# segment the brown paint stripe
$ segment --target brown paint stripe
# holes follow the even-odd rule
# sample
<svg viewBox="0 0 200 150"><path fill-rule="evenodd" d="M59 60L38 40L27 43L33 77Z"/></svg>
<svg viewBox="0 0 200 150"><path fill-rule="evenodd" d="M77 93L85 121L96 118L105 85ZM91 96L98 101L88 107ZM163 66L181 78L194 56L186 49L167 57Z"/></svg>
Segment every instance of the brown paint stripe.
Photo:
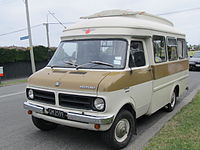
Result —
<svg viewBox="0 0 200 150"><path fill-rule="evenodd" d="M189 68L188 61L189 60L181 60L183 61L171 62L162 64L154 65L152 66L153 72L153 79L156 80L166 76L174 74L188 69Z"/></svg>
<svg viewBox="0 0 200 150"><path fill-rule="evenodd" d="M152 72L147 69L138 69L133 71L119 72L113 72L111 73L100 83L98 91L101 92L109 92L118 90L123 89L136 85L150 81L153 79Z"/></svg>
<svg viewBox="0 0 200 150"><path fill-rule="evenodd" d="M149 68L145 69L140 69L132 71L120 72L115 72L111 73L101 82L98 90L100 91L98 92L109 92L127 88L133 86L147 82L153 80L155 80L174 74L188 69L188 60L181 60L183 61L171 62L155 65L152 66L152 70L149 70Z"/></svg>

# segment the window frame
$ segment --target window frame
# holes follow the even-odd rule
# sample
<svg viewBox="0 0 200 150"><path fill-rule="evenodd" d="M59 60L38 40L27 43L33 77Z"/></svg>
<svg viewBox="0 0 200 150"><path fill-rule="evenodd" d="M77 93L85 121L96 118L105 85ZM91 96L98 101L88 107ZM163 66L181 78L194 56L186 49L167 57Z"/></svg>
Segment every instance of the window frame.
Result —
<svg viewBox="0 0 200 150"><path fill-rule="evenodd" d="M145 50L146 51L145 49L145 45L143 40L135 39L131 39L130 41L129 54L128 67L131 68L137 68L144 67L148 65L147 60L146 56L147 58L146 54ZM131 42L141 42L143 49L145 61L145 65L141 66L130 66L130 56L132 55L131 52Z"/></svg>
<svg viewBox="0 0 200 150"><path fill-rule="evenodd" d="M188 58L188 52L186 39L182 38L177 38L177 46L178 46L178 41L181 41L182 45L182 53L183 57L178 59L184 59ZM184 50L185 50L185 51L184 52ZM178 52L178 51L177 50L177 52ZM178 47L177 47L177 48L178 48Z"/></svg>
<svg viewBox="0 0 200 150"><path fill-rule="evenodd" d="M166 48L168 59L167 57L168 61L175 61L179 60L178 51L178 46L177 39L174 37L167 36L166 39L166 44L167 42ZM169 57L168 51L168 47L176 47L176 52L177 58L175 59L170 60ZM172 39L176 41L176 44L174 45L169 45L168 42L169 44L169 39Z"/></svg>
<svg viewBox="0 0 200 150"><path fill-rule="evenodd" d="M153 54L154 58L154 63L158 64L163 63L168 61L168 56L166 48L167 44L166 43L166 37L161 35L153 35L152 38ZM165 44L164 47L165 52L164 50L165 54L165 60L159 61L161 62L156 62L155 52L154 54L155 51L153 43L154 45L154 37L163 37L165 43L163 44Z"/></svg>
<svg viewBox="0 0 200 150"><path fill-rule="evenodd" d="M127 66L127 56L129 44L129 40L125 38L90 38L88 39L73 39L65 40L61 40L60 44L63 42L68 42L81 41L85 41L100 40L117 40L124 41L126 44L125 52L124 57L125 55L124 60L124 66L121 68L103 68L103 70L124 70ZM102 68L97 68L83 67L85 68L80 68L82 69L89 70L87 69L98 70L102 70ZM47 67L51 67L50 65L51 59L46 66ZM62 68L66 68L71 69L71 68L73 69L74 67L59 67ZM54 54L55 56L55 53L56 53L58 49L57 48L55 52ZM50 58L52 59L54 57Z"/></svg>

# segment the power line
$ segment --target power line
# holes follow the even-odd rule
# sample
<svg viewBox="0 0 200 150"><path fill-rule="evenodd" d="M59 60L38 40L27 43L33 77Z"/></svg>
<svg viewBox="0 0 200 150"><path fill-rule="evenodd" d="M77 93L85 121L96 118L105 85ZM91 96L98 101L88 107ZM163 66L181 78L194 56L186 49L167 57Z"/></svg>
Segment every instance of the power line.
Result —
<svg viewBox="0 0 200 150"><path fill-rule="evenodd" d="M24 31L28 30L26 29L28 28L25 28L21 29L9 32L1 34L0 35L1 36L3 36L16 33ZM39 25L35 25L30 28L34 28L44 25L42 24L37 24Z"/></svg>
<svg viewBox="0 0 200 150"><path fill-rule="evenodd" d="M73 24L77 22L69 22L67 23L61 23L63 24ZM47 23L49 24L56 25L61 24L59 23Z"/></svg>
<svg viewBox="0 0 200 150"><path fill-rule="evenodd" d="M48 11L49 13L50 14L57 20L59 24L65 28L67 27L55 16L52 12Z"/></svg>
<svg viewBox="0 0 200 150"><path fill-rule="evenodd" d="M185 12L197 10L200 10L200 7L198 7L196 8L186 9L174 11L164 13L158 14L157 15L159 16L168 15L180 13Z"/></svg>
<svg viewBox="0 0 200 150"><path fill-rule="evenodd" d="M22 29L21 29L9 32L1 34L0 35L1 36L3 36L11 34L18 33L24 31L28 30L26 29L28 28L24 28ZM40 26L43 26L45 24L37 24L39 25L35 25L31 27L31 29L36 28ZM58 25L59 24L60 26L60 23L56 23L52 22L53 23L49 23L47 24L54 25ZM76 22L69 22L67 23L62 23L65 24L72 24Z"/></svg>

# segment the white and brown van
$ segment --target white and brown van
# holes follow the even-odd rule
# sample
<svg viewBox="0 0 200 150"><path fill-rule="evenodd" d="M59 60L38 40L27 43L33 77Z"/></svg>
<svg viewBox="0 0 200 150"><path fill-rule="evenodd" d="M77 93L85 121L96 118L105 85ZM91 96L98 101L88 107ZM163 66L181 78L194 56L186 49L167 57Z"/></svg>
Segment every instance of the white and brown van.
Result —
<svg viewBox="0 0 200 150"><path fill-rule="evenodd" d="M32 120L35 126L42 130L50 130L55 128L59 124L79 128L98 131L102 131L107 141L112 147L117 148L125 147L136 132L136 119L143 115L150 115L158 110L162 108L169 112L173 110L175 106L177 98L187 89L188 71L188 59L186 47L185 35L174 28L173 24L168 20L142 12L137 12L118 10L111 10L102 12L86 17L82 17L83 21L75 24L65 30L61 38L61 42L53 57L45 68L32 75L28 80L28 85L26 91L28 100L24 103L24 107L32 116Z"/></svg>

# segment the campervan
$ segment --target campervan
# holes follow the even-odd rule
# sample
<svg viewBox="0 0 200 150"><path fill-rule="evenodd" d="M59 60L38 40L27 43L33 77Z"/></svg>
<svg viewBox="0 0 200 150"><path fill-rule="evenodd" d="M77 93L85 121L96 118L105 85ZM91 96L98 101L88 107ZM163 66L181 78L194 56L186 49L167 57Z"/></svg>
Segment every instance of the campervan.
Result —
<svg viewBox="0 0 200 150"><path fill-rule="evenodd" d="M174 27L173 23L163 18L143 12L136 12L124 10L108 10L90 16L82 17L81 21L67 28L63 33L60 44L51 60L45 68L35 73L29 77L26 90L27 100L24 104L24 108L31 114L34 125L41 130L51 130L56 128L58 124L89 130L99 131L109 144L111 146L115 148L123 148L128 144L133 135L137 133L137 128L136 119L144 115L150 115L162 108L169 112L173 111L176 105L177 98L188 88L188 59L186 45L185 35Z"/></svg>

